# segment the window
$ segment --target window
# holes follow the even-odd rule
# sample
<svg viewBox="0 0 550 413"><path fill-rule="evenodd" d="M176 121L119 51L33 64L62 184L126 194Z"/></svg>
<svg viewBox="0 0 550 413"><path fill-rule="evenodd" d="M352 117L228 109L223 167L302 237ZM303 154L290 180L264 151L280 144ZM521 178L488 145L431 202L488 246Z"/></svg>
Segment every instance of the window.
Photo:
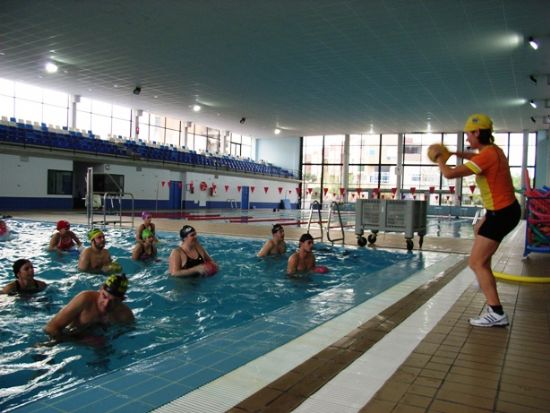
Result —
<svg viewBox="0 0 550 413"><path fill-rule="evenodd" d="M48 170L47 193L49 195L72 195L73 181L73 175L72 171Z"/></svg>

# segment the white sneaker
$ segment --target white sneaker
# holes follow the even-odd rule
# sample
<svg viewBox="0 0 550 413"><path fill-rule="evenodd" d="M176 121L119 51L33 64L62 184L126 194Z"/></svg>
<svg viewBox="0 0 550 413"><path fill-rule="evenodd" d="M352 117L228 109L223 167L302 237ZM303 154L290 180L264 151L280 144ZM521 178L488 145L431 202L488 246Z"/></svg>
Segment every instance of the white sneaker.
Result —
<svg viewBox="0 0 550 413"><path fill-rule="evenodd" d="M494 312L490 306L487 306L487 311L483 314L476 318L473 318L469 320L470 325L480 327L506 326L509 324L508 318L506 314L500 315Z"/></svg>

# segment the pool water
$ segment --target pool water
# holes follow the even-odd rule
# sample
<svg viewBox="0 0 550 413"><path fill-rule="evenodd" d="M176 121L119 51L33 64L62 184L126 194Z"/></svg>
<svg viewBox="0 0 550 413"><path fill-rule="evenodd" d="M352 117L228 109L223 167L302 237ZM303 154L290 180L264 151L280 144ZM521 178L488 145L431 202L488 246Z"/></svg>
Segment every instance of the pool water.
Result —
<svg viewBox="0 0 550 413"><path fill-rule="evenodd" d="M8 224L13 233L10 240L0 242L0 286L13 280L11 265L17 258L29 258L33 262L36 278L48 282L48 289L37 294L26 296L0 296L0 343L2 350L0 365L0 410L5 411L47 395L59 393L93 378L151 358L172 349L204 343L221 332L248 326L266 316L296 303L308 300L309 322L294 334L299 335L377 294L440 259L444 255L401 251L395 252L365 248L340 248L317 244L315 252L318 264L328 266L330 273L295 279L286 276L287 257L298 245L288 242L288 253L283 257L260 259L255 256L264 241L221 236L199 236L200 241L221 268L214 277L185 279L170 277L167 272L169 253L180 242L176 234L159 232L159 262L136 263L129 258L134 242L134 232L127 229L106 229L107 246L112 256L121 263L130 280L127 303L136 315L136 325L129 327L114 327L104 331L95 331L106 337L105 345L93 347L68 342L52 346L42 329L46 322L80 291L88 289L97 290L106 277L77 271L77 254L58 255L45 250L54 226L48 223L10 220ZM335 290L345 291L345 298L334 304L322 297ZM73 226L73 231L84 241L87 227ZM362 283L361 291L353 289Z"/></svg>

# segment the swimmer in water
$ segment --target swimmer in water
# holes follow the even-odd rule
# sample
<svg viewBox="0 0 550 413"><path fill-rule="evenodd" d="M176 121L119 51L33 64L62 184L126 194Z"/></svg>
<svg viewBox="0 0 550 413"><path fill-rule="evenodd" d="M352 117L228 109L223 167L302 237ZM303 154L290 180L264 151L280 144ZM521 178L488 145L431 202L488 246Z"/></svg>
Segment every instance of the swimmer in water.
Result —
<svg viewBox="0 0 550 413"><path fill-rule="evenodd" d="M58 230L51 236L49 247L49 251L56 251L59 253L69 250L76 244L79 248L82 244L78 237L70 229L70 223L65 220L61 220L57 222L56 229Z"/></svg>
<svg viewBox="0 0 550 413"><path fill-rule="evenodd" d="M112 260L110 253L105 247L106 242L104 234L100 229L95 228L88 231L88 238L91 244L91 246L85 249L80 255L78 265L78 269L81 271L97 273L101 272L106 273L113 272L111 268Z"/></svg>
<svg viewBox="0 0 550 413"><path fill-rule="evenodd" d="M206 276L213 275L217 270L217 266L215 263L198 241L195 229L189 225L184 225L180 231L181 242L179 247L175 248L172 252L169 258L169 271L170 275L177 277L195 276L199 275Z"/></svg>
<svg viewBox="0 0 550 413"><path fill-rule="evenodd" d="M134 260L147 261L155 258L157 254L157 249L155 245L155 241L154 234L148 229L143 229L141 237L143 241L141 242L137 242L132 252L132 259Z"/></svg>
<svg viewBox="0 0 550 413"><path fill-rule="evenodd" d="M270 255L280 255L286 253L286 244L284 238L285 233L282 224L276 224L272 226L272 239L266 241L262 248L257 255L259 257L264 257Z"/></svg>
<svg viewBox="0 0 550 413"><path fill-rule="evenodd" d="M83 291L78 294L48 322L44 329L46 333L56 340L73 339L82 340L90 344L97 343L96 336L90 336L86 331L96 326L106 326L114 324L126 324L134 321L133 311L123 302L128 286L128 280L124 274L113 274L107 278L98 291Z"/></svg>
<svg viewBox="0 0 550 413"><path fill-rule="evenodd" d="M34 293L44 290L47 285L45 282L34 279L34 268L30 260L26 259L18 259L13 264L13 270L16 280L6 285L1 291L2 294Z"/></svg>
<svg viewBox="0 0 550 413"><path fill-rule="evenodd" d="M136 241L139 243L144 243L143 235L143 231L146 229L150 231L153 236L154 242L158 242L155 233L155 225L152 221L152 216L150 212L143 211L141 215L143 220L143 224L140 224L136 231Z"/></svg>
<svg viewBox="0 0 550 413"><path fill-rule="evenodd" d="M287 269L287 275L293 277L298 276L298 273L305 273L309 272L324 273L328 272L328 268L324 266L316 266L316 261L313 252L313 246L314 244L313 237L308 233L301 235L299 242L299 246L298 251L293 254L289 257Z"/></svg>

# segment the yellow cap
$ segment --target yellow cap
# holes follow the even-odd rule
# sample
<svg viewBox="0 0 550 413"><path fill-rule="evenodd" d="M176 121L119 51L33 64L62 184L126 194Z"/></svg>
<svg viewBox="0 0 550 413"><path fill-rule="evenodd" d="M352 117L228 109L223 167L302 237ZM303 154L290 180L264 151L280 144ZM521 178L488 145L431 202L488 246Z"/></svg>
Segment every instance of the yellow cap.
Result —
<svg viewBox="0 0 550 413"><path fill-rule="evenodd" d="M484 114L473 114L468 118L464 127L464 132L471 132L480 129L488 129L492 131L493 127L493 123L490 117Z"/></svg>

